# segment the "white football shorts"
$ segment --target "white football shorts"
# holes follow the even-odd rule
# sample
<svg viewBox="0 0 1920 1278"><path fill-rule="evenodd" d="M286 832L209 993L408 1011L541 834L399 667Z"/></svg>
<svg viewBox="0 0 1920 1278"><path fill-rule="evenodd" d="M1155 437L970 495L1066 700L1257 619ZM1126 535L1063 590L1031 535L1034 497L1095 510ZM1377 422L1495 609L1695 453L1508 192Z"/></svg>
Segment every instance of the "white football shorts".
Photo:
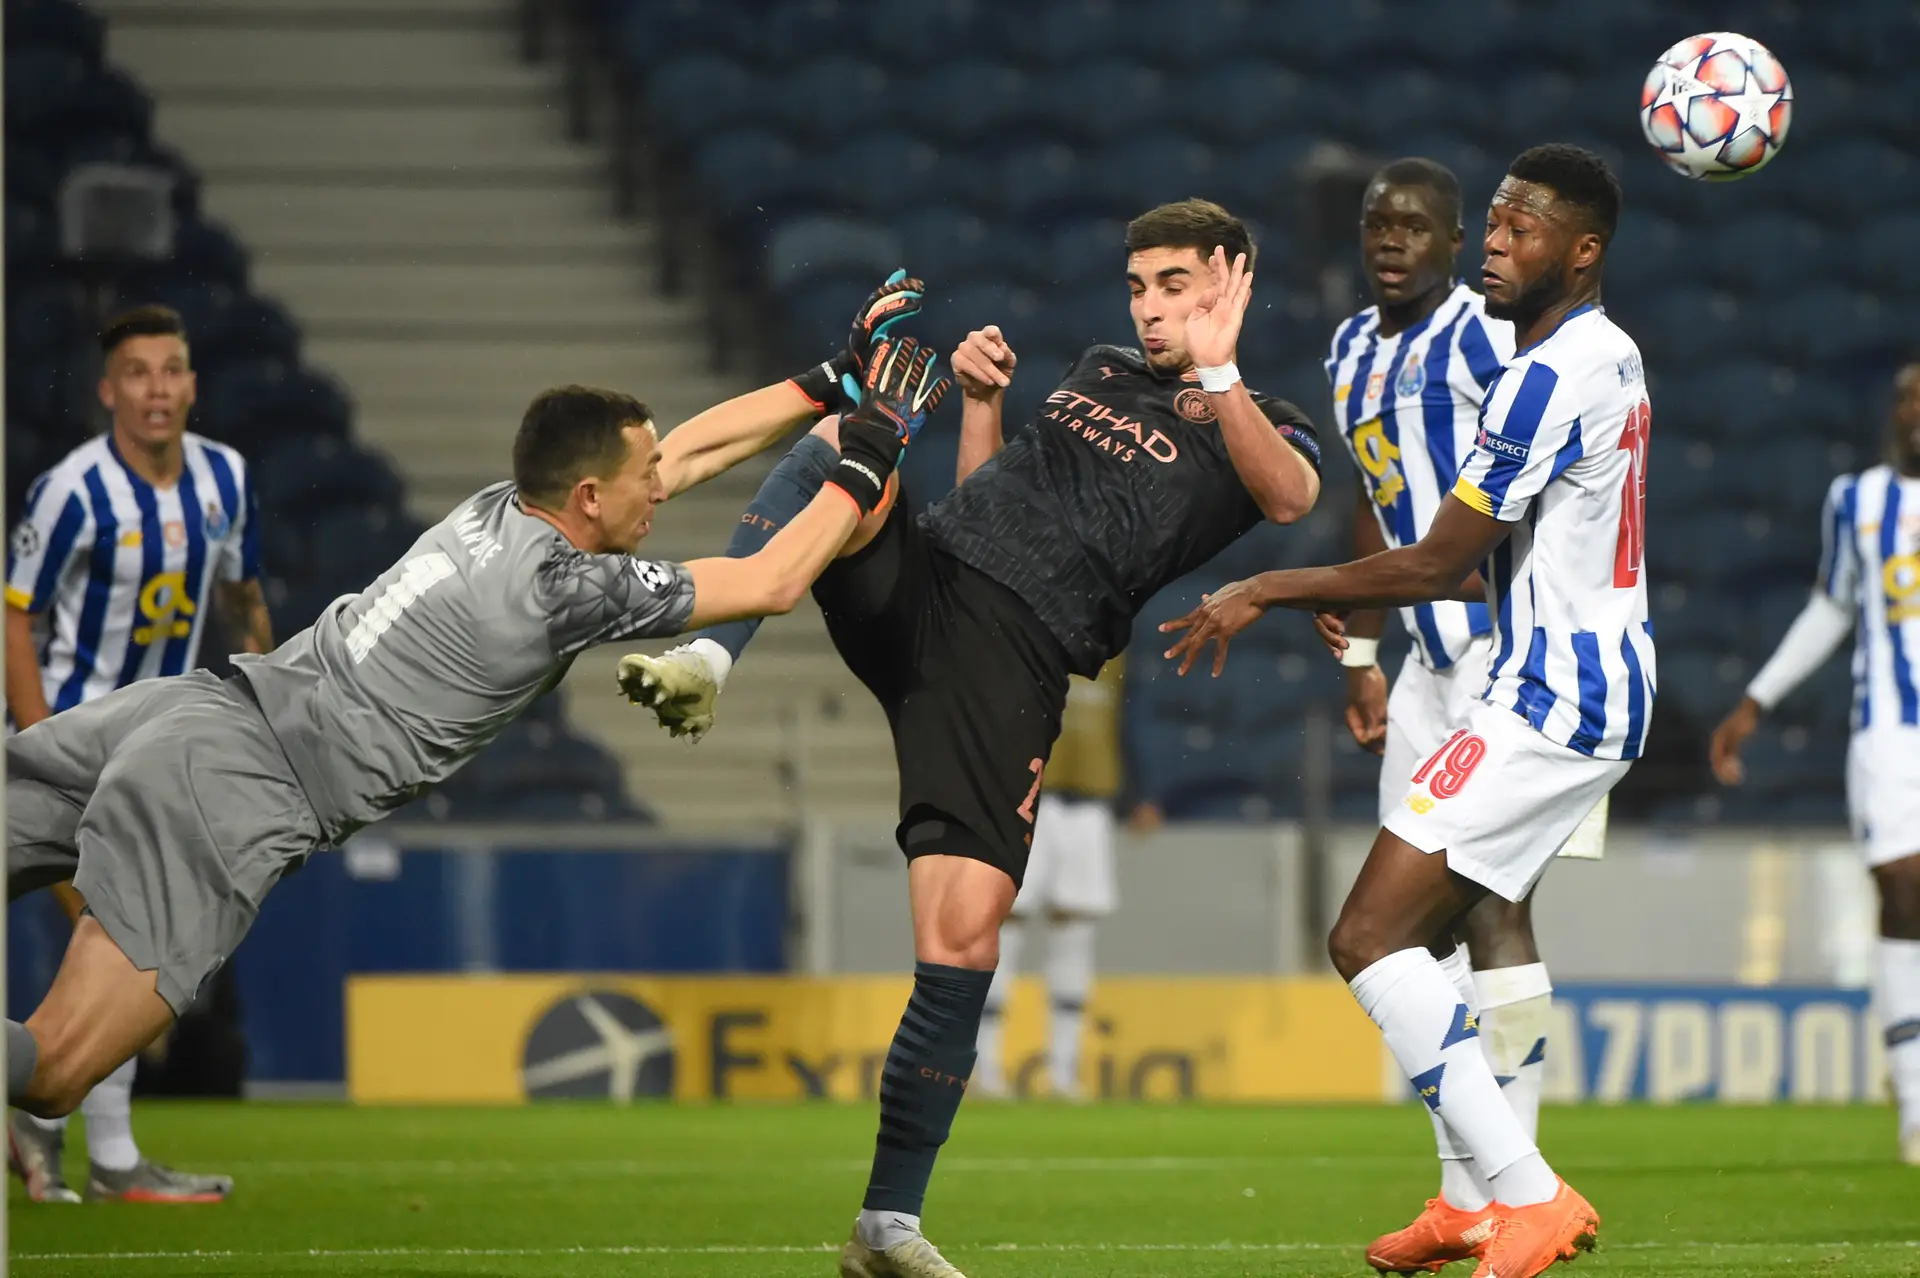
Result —
<svg viewBox="0 0 1920 1278"><path fill-rule="evenodd" d="M1039 802L1032 845L1023 884L1012 907L1012 914L1023 917L1057 911L1084 916L1106 916L1117 906L1114 858L1114 818L1111 806L1106 800L1066 798L1044 793Z"/></svg>
<svg viewBox="0 0 1920 1278"><path fill-rule="evenodd" d="M1382 821L1385 828L1427 853L1446 851L1449 868L1514 902L1525 898L1551 860L1630 768L1630 761L1597 759L1549 741L1511 711L1480 700L1471 707L1465 726L1419 766L1400 804Z"/></svg>
<svg viewBox="0 0 1920 1278"><path fill-rule="evenodd" d="M1466 726L1473 707L1479 704L1487 685L1494 644L1491 634L1477 636L1449 669L1436 672L1409 655L1393 682L1388 699L1388 726L1379 784L1380 821L1385 826L1390 814L1402 806L1414 771L1457 731ZM1604 797L1557 853L1563 857L1596 860L1603 858L1609 807Z"/></svg>
<svg viewBox="0 0 1920 1278"><path fill-rule="evenodd" d="M1847 765L1847 795L1853 829L1868 867L1873 868L1920 853L1920 727L1889 725L1854 733L1849 746Z"/></svg>

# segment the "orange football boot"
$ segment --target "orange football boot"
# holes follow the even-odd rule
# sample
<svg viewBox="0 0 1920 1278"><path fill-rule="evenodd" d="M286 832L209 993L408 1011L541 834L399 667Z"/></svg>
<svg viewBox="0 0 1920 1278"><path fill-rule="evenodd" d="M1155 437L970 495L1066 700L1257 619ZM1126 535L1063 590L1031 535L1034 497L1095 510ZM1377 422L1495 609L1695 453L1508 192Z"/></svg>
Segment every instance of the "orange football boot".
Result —
<svg viewBox="0 0 1920 1278"><path fill-rule="evenodd" d="M1573 1260L1578 1252L1594 1250L1600 1217L1590 1203L1562 1179L1552 1200L1520 1208L1494 1203L1493 1236L1481 1251L1481 1263L1472 1278L1533 1278L1561 1260Z"/></svg>
<svg viewBox="0 0 1920 1278"><path fill-rule="evenodd" d="M1453 1206L1440 1196L1428 1200L1422 1213L1407 1227L1376 1239L1366 1251L1366 1261L1379 1272L1406 1275L1438 1271L1451 1262L1477 1257L1494 1231L1494 1206L1471 1212Z"/></svg>

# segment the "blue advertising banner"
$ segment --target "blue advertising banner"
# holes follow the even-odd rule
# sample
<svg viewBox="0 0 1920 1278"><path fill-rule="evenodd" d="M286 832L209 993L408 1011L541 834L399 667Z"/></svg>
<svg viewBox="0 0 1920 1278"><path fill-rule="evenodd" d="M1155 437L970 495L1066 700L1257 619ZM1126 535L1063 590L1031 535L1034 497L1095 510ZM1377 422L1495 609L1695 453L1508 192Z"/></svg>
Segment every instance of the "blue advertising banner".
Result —
<svg viewBox="0 0 1920 1278"><path fill-rule="evenodd" d="M1554 1020L1543 1089L1547 1100L1603 1102L1838 1103L1878 1099L1883 1095L1885 1071L1881 1035L1866 990L1808 987L1568 984L1554 989Z"/></svg>

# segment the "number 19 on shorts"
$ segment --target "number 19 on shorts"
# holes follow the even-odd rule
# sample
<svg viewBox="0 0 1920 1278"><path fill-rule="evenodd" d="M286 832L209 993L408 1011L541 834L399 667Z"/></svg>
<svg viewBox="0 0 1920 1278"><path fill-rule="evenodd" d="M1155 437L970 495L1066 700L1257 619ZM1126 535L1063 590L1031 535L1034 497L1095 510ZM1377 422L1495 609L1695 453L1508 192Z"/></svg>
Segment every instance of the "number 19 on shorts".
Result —
<svg viewBox="0 0 1920 1278"><path fill-rule="evenodd" d="M1450 799L1460 793L1486 754L1487 742L1480 736L1463 729L1458 731L1424 763L1411 779L1412 786L1416 789L1425 784L1429 796L1413 793L1406 802L1417 812L1427 812L1434 800Z"/></svg>

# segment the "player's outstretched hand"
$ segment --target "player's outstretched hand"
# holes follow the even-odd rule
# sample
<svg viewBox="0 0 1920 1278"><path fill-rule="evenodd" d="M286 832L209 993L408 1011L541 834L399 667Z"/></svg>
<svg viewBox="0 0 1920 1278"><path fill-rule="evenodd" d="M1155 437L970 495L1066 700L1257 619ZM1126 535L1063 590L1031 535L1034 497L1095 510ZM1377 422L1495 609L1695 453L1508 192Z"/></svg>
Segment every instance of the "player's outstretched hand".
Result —
<svg viewBox="0 0 1920 1278"><path fill-rule="evenodd" d="M867 298L853 318L847 351L852 367L842 375L842 390L851 404L858 405L861 401L865 376L877 344L886 339L897 325L921 310L925 289L923 281L908 276L904 268L897 270Z"/></svg>
<svg viewBox="0 0 1920 1278"><path fill-rule="evenodd" d="M861 403L842 421L843 434L847 424L890 431L900 446L910 443L951 387L951 380L939 374L935 351L915 339L884 337L874 347L864 376Z"/></svg>
<svg viewBox="0 0 1920 1278"><path fill-rule="evenodd" d="M1745 741L1757 728L1761 712L1759 704L1752 697L1743 697L1740 702L1715 729L1710 740L1710 763L1716 779L1723 785L1738 786L1744 781L1744 768L1740 753Z"/></svg>
<svg viewBox="0 0 1920 1278"><path fill-rule="evenodd" d="M1009 385L1018 359L997 326L990 325L970 333L953 354L950 364L963 392L971 400L994 400L1001 396Z"/></svg>
<svg viewBox="0 0 1920 1278"><path fill-rule="evenodd" d="M1254 273L1248 266L1246 254L1239 254L1229 263L1223 247L1216 246L1210 261L1214 281L1189 313L1186 324L1187 351L1197 367L1216 367L1234 362L1237 345L1245 313L1250 302Z"/></svg>
<svg viewBox="0 0 1920 1278"><path fill-rule="evenodd" d="M1163 633L1186 632L1164 655L1169 659L1181 659L1177 674L1185 676L1209 642L1218 643L1211 672L1215 678L1223 671L1230 640L1264 614L1265 606L1257 601L1255 581L1248 579L1229 584L1218 591L1203 597L1201 605L1186 615L1162 624L1159 628Z"/></svg>

